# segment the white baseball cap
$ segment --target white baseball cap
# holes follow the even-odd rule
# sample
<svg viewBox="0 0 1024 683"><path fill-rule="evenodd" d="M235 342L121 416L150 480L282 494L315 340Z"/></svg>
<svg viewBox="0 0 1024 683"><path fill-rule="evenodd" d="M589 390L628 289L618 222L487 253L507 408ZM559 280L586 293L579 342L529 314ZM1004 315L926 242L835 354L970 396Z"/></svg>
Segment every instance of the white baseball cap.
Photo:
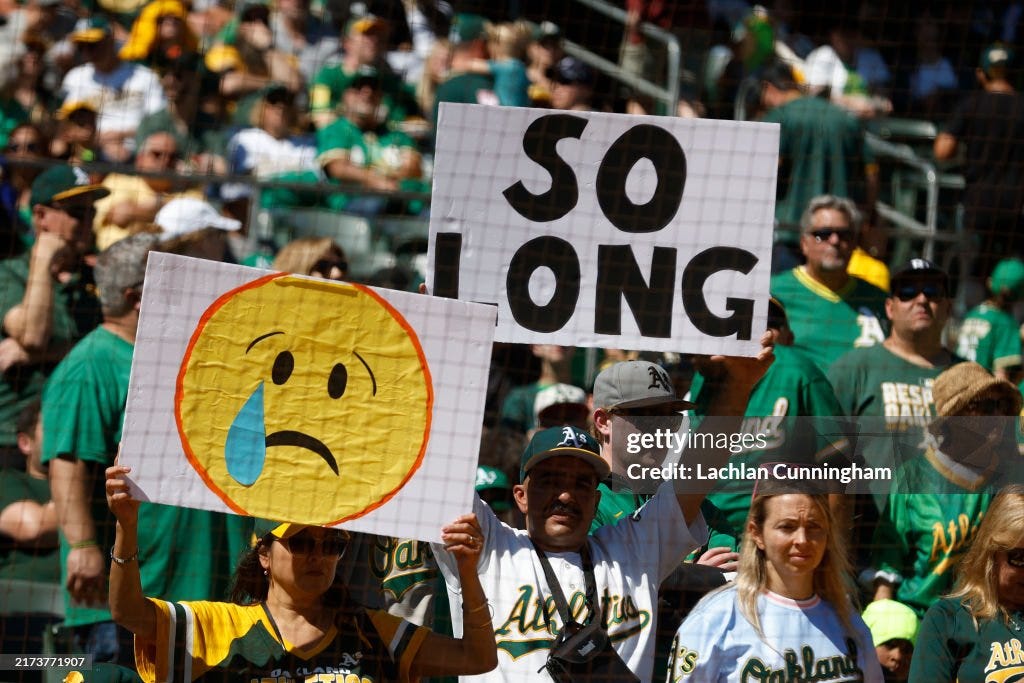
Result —
<svg viewBox="0 0 1024 683"><path fill-rule="evenodd" d="M587 407L586 392L581 388L570 384L560 383L541 389L535 397L534 408L534 415L539 418L544 411L556 405L570 404L582 406L586 411Z"/></svg>
<svg viewBox="0 0 1024 683"><path fill-rule="evenodd" d="M221 214L210 204L202 200L191 198L177 198L170 201L158 211L154 220L163 230L166 237L175 237L207 228L215 228L226 231L238 231L241 227L241 222Z"/></svg>

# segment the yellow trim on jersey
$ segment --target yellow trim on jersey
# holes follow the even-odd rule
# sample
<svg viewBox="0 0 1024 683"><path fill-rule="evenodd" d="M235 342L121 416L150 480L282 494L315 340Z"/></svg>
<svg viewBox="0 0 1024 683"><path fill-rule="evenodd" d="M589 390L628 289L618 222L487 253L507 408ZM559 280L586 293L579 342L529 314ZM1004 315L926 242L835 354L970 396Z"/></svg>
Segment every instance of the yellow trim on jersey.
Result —
<svg viewBox="0 0 1024 683"><path fill-rule="evenodd" d="M975 474L973 481L958 473L953 468L956 464L947 456L936 449L931 444L925 450L925 457L937 472L953 484L972 492L976 491L988 482L999 463L999 459L994 455L985 470Z"/></svg>
<svg viewBox="0 0 1024 683"><path fill-rule="evenodd" d="M845 295L850 294L856 285L856 280L852 277L849 278L847 283L839 291L833 291L826 286L813 279L806 271L805 266L800 265L793 269L793 274L796 280L816 295L833 303L839 303Z"/></svg>
<svg viewBox="0 0 1024 683"><path fill-rule="evenodd" d="M428 629L415 627L413 624L382 610L368 610L367 613L381 638L388 647L393 659L399 663L399 681L409 681L412 661L429 633ZM411 628L413 633L407 634Z"/></svg>

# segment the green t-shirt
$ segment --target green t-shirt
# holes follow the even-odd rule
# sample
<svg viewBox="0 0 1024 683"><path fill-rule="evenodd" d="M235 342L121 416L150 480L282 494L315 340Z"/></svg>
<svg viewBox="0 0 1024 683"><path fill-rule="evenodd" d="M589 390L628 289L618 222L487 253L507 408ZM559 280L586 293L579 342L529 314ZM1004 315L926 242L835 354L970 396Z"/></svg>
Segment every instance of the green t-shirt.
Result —
<svg viewBox="0 0 1024 683"><path fill-rule="evenodd" d="M839 426L833 418L842 414L831 385L821 370L799 350L778 345L775 349L775 360L764 376L753 388L739 433L762 438L767 447L759 448L759 443L748 441L749 445L730 457L732 464L754 468L763 463L787 463L818 464L834 449L843 449L845 445ZM724 514L732 527L742 532L745 527L755 480L729 479L721 482L708 497ZM697 372L691 385L690 394L699 415L706 415L708 399L704 377Z"/></svg>
<svg viewBox="0 0 1024 683"><path fill-rule="evenodd" d="M46 583L57 584L60 579L60 573L57 547L38 548L19 543L0 533L0 579L15 579ZM0 512L14 502L29 500L43 505L50 501L49 480L35 478L22 471L10 469L0 469Z"/></svg>
<svg viewBox="0 0 1024 683"><path fill-rule="evenodd" d="M980 364L991 372L1020 364L1022 351L1019 329L1012 315L986 302L968 312L963 321L958 334L957 355Z"/></svg>
<svg viewBox="0 0 1024 683"><path fill-rule="evenodd" d="M106 504L102 471L112 463L120 441L134 346L101 326L80 341L57 367L44 391L42 413L44 436L43 463L58 457L73 457L93 464L93 487L90 493L90 512L97 528L97 542L102 550L113 544L114 519ZM251 519L199 510L143 503L139 512L139 562L144 593L174 600L199 600L223 597L236 561L251 539ZM72 626L111 620L109 610L73 606L68 595L65 624ZM62 581L66 576L66 559L69 549L66 539L61 537Z"/></svg>
<svg viewBox="0 0 1024 683"><path fill-rule="evenodd" d="M67 283L54 283L54 305L52 310L51 345L70 345L82 337L102 321L99 302L95 295L91 269L75 276ZM0 377L0 446L16 446L16 418L27 405L40 396L46 379L54 370L56 362L46 362L14 366ZM28 276L30 251L21 255L0 261L0 318L22 301ZM6 333L0 330L0 338L6 338Z"/></svg>
<svg viewBox="0 0 1024 683"><path fill-rule="evenodd" d="M850 349L870 347L883 341L886 333L885 292L856 277L852 277L840 291L834 292L811 278L801 266L771 277L770 293L782 303L795 339L793 347L807 354L821 370L826 372L831 364Z"/></svg>
<svg viewBox="0 0 1024 683"><path fill-rule="evenodd" d="M827 374L844 415L858 418L856 424L859 437L858 449L869 466L898 466L902 460L909 460L923 453L924 429L936 415L932 387L935 378L949 366L963 360L951 355L949 364L926 368L912 364L880 344L866 349L856 349L844 355L832 365Z"/></svg>
<svg viewBox="0 0 1024 683"><path fill-rule="evenodd" d="M776 219L781 225L793 228L799 225L800 217L812 198L824 194L848 197L859 202L865 199L865 166L874 160L865 142L861 125L856 118L840 108L819 97L802 97L780 106L766 113L761 120L780 124L779 165L776 208Z"/></svg>
<svg viewBox="0 0 1024 683"><path fill-rule="evenodd" d="M910 683L927 683L953 681L969 682L996 681L1016 681L1024 667L1024 652L1021 647L1024 636L1024 612L1013 612L1011 624L1004 622L1001 616L993 620L978 621L977 627L967 608L956 597L938 600L929 608L922 622L917 638L909 676Z"/></svg>

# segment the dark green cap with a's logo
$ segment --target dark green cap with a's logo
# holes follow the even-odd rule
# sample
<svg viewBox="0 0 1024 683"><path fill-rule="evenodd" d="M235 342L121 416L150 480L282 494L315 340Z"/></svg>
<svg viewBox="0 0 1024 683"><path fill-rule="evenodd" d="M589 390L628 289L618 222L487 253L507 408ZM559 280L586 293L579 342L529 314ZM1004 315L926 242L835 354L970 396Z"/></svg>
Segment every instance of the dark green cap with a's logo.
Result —
<svg viewBox="0 0 1024 683"><path fill-rule="evenodd" d="M574 426L554 427L540 431L533 436L522 455L520 477L521 481L525 479L529 470L542 461L557 456L569 456L578 458L590 464L597 472L599 479L604 479L610 472L610 465L601 457L599 446L593 437L584 431Z"/></svg>
<svg viewBox="0 0 1024 683"><path fill-rule="evenodd" d="M94 201L110 194L109 190L101 185L91 183L88 174L78 166L60 165L49 168L38 176L32 184L31 189L31 204L51 205L56 202L68 201L73 199L77 201Z"/></svg>

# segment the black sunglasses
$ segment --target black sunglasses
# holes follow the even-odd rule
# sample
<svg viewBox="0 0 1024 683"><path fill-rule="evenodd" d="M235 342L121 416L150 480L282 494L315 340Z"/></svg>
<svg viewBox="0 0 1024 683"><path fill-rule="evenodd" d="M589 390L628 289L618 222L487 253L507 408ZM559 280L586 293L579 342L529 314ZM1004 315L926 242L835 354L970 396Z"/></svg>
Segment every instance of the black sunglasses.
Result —
<svg viewBox="0 0 1024 683"><path fill-rule="evenodd" d="M932 300L943 299L947 297L946 287L938 283L907 283L896 287L893 292L894 296L903 302L908 302L917 298L920 294L924 294L927 299Z"/></svg>
<svg viewBox="0 0 1024 683"><path fill-rule="evenodd" d="M307 532L301 532L286 539L277 539L294 555L307 556L317 551L324 555L340 557L348 545L348 536L340 533L332 533L320 539Z"/></svg>
<svg viewBox="0 0 1024 683"><path fill-rule="evenodd" d="M332 269L336 267L340 270L343 276L347 272L348 264L346 260L332 259L319 259L312 267L310 272L317 272L324 276L329 276Z"/></svg>
<svg viewBox="0 0 1024 683"><path fill-rule="evenodd" d="M11 152L19 152L40 153L41 146L37 143L26 143L18 144L12 143L7 146L6 151Z"/></svg>
<svg viewBox="0 0 1024 683"><path fill-rule="evenodd" d="M808 233L814 238L816 242L825 242L830 240L833 235L837 235L841 241L850 241L853 237L853 230L847 227L823 227L818 229L812 230Z"/></svg>
<svg viewBox="0 0 1024 683"><path fill-rule="evenodd" d="M1017 568L1024 568L1024 548L1015 548L1006 551L1007 563L1011 566Z"/></svg>

